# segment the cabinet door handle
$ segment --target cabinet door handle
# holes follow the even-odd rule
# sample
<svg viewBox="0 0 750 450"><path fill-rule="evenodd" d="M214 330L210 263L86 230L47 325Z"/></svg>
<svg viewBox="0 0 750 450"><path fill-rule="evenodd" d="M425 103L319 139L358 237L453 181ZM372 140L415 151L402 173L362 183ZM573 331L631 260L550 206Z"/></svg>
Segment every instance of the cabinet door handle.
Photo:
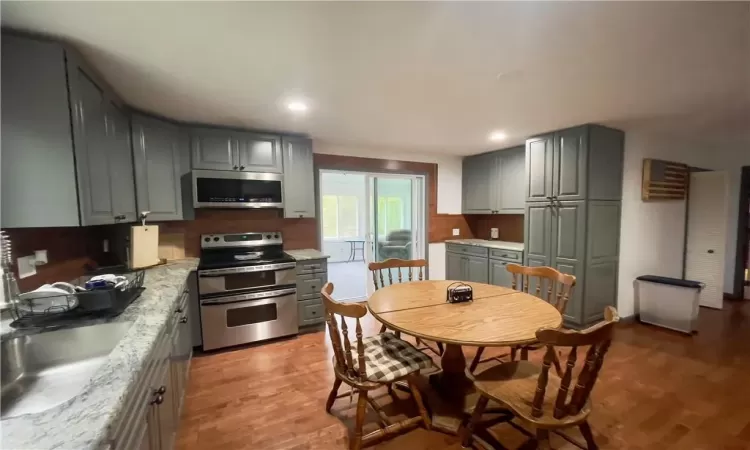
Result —
<svg viewBox="0 0 750 450"><path fill-rule="evenodd" d="M244 170L245 166L240 166L239 168L240 170Z"/></svg>
<svg viewBox="0 0 750 450"><path fill-rule="evenodd" d="M151 405L160 405L162 404L164 399L162 395L158 395L155 399L150 402Z"/></svg>
<svg viewBox="0 0 750 450"><path fill-rule="evenodd" d="M184 323L183 324L188 322L188 318L185 316L180 319L180 323Z"/></svg>
<svg viewBox="0 0 750 450"><path fill-rule="evenodd" d="M166 393L166 387L165 385L161 385L154 393L154 395L162 395Z"/></svg>
<svg viewBox="0 0 750 450"><path fill-rule="evenodd" d="M238 170L238 166L234 166L233 168L234 170Z"/></svg>
<svg viewBox="0 0 750 450"><path fill-rule="evenodd" d="M183 311L183 309L181 308L177 308L175 311L175 313L182 313Z"/></svg>

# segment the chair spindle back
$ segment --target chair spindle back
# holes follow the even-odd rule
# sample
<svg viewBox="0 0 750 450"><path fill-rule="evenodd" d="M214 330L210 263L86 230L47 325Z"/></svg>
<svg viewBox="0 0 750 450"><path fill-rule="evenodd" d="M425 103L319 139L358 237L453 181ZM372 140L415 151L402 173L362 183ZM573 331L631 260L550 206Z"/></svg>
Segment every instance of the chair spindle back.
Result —
<svg viewBox="0 0 750 450"><path fill-rule="evenodd" d="M547 301L554 306L561 314L565 313L566 307L569 300L572 295L576 282L575 276L562 273L550 267L530 267L513 264L508 264L507 269L512 275L512 288L518 290L532 294ZM529 292L530 284L530 280L535 281L536 287L533 292ZM519 288L519 279L522 286Z"/></svg>
<svg viewBox="0 0 750 450"><path fill-rule="evenodd" d="M362 381L366 379L364 348L360 318L367 314L367 309L363 304L355 303L342 303L335 300L331 297L335 286L328 281L321 290L325 311L325 317L329 334L334 350L335 364L340 372L356 380ZM357 364L355 369L351 343L348 333L348 328L345 318L355 319L355 328ZM337 322L337 316L339 316L341 328Z"/></svg>
<svg viewBox="0 0 750 450"><path fill-rule="evenodd" d="M555 355L556 347L570 347L564 374L561 379L554 406L553 417L557 420L569 415L578 414L585 405L595 384L605 356L609 348L613 336L615 323L620 320L616 309L610 306L605 309L605 319L583 331L546 328L538 330L536 334L538 341L547 347L532 406L532 416L541 417L543 413L543 407L547 386L549 369ZM571 395L570 387L574 377L573 373L576 363L579 346L590 346L585 356L585 361L575 381L575 386Z"/></svg>
<svg viewBox="0 0 750 450"><path fill-rule="evenodd" d="M380 262L375 262L369 263L368 268L371 271L375 288L377 290L386 286L393 284L393 278L392 269L396 269L398 283L403 282L401 268L408 268L408 281L414 281L414 270L418 272L417 276L419 281L423 280L423 271L427 264L426 259L410 260L391 258ZM387 270L388 284L385 283L383 272Z"/></svg>

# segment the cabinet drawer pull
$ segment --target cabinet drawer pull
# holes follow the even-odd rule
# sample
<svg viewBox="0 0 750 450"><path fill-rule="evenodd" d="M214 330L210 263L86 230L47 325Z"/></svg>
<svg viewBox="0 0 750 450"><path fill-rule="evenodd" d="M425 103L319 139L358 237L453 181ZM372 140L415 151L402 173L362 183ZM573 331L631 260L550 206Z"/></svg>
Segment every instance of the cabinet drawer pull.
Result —
<svg viewBox="0 0 750 450"><path fill-rule="evenodd" d="M162 395L158 395L155 399L150 402L151 405L160 405L162 404L164 399Z"/></svg>
<svg viewBox="0 0 750 450"><path fill-rule="evenodd" d="M162 395L166 393L166 387L167 386L163 385L157 389L154 394L155 395Z"/></svg>
<svg viewBox="0 0 750 450"><path fill-rule="evenodd" d="M245 166L240 166L239 170L240 168L240 170L244 170Z"/></svg>
<svg viewBox="0 0 750 450"><path fill-rule="evenodd" d="M183 311L183 309L181 308L177 308L175 311L175 313L182 313Z"/></svg>
<svg viewBox="0 0 750 450"><path fill-rule="evenodd" d="M234 166L233 168L234 170L238 170L238 166Z"/></svg>
<svg viewBox="0 0 750 450"><path fill-rule="evenodd" d="M185 316L180 319L180 323L183 323L184 324L188 322L188 320L187 316Z"/></svg>

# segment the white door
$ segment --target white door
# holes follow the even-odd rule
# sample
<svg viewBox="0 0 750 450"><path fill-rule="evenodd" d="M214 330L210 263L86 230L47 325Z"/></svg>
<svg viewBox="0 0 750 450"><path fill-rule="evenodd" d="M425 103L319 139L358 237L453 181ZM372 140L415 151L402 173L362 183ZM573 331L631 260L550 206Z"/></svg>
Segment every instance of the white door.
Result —
<svg viewBox="0 0 750 450"><path fill-rule="evenodd" d="M689 192L686 255L686 279L702 282L705 286L700 295L700 305L721 309L723 302L723 286L725 263L726 234L728 223L728 181L726 172L712 171L691 173Z"/></svg>

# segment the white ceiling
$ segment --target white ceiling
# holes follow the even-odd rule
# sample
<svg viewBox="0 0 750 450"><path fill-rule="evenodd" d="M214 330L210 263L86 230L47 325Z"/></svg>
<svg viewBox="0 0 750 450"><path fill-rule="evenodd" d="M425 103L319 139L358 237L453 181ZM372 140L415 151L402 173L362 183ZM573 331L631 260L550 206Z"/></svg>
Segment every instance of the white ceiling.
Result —
<svg viewBox="0 0 750 450"><path fill-rule="evenodd" d="M509 135L508 143L518 143L532 134L587 122L597 122L618 126L653 121L678 131L717 135L745 131L750 117L750 2L647 3L482 3L466 2L374 3L70 2L1 2L2 25L62 37L74 43L126 101L137 107L181 120L309 133L312 137L332 142L467 155L502 145L487 143L487 133L500 128ZM302 118L295 117L282 105L289 97L305 97L313 109Z"/></svg>

